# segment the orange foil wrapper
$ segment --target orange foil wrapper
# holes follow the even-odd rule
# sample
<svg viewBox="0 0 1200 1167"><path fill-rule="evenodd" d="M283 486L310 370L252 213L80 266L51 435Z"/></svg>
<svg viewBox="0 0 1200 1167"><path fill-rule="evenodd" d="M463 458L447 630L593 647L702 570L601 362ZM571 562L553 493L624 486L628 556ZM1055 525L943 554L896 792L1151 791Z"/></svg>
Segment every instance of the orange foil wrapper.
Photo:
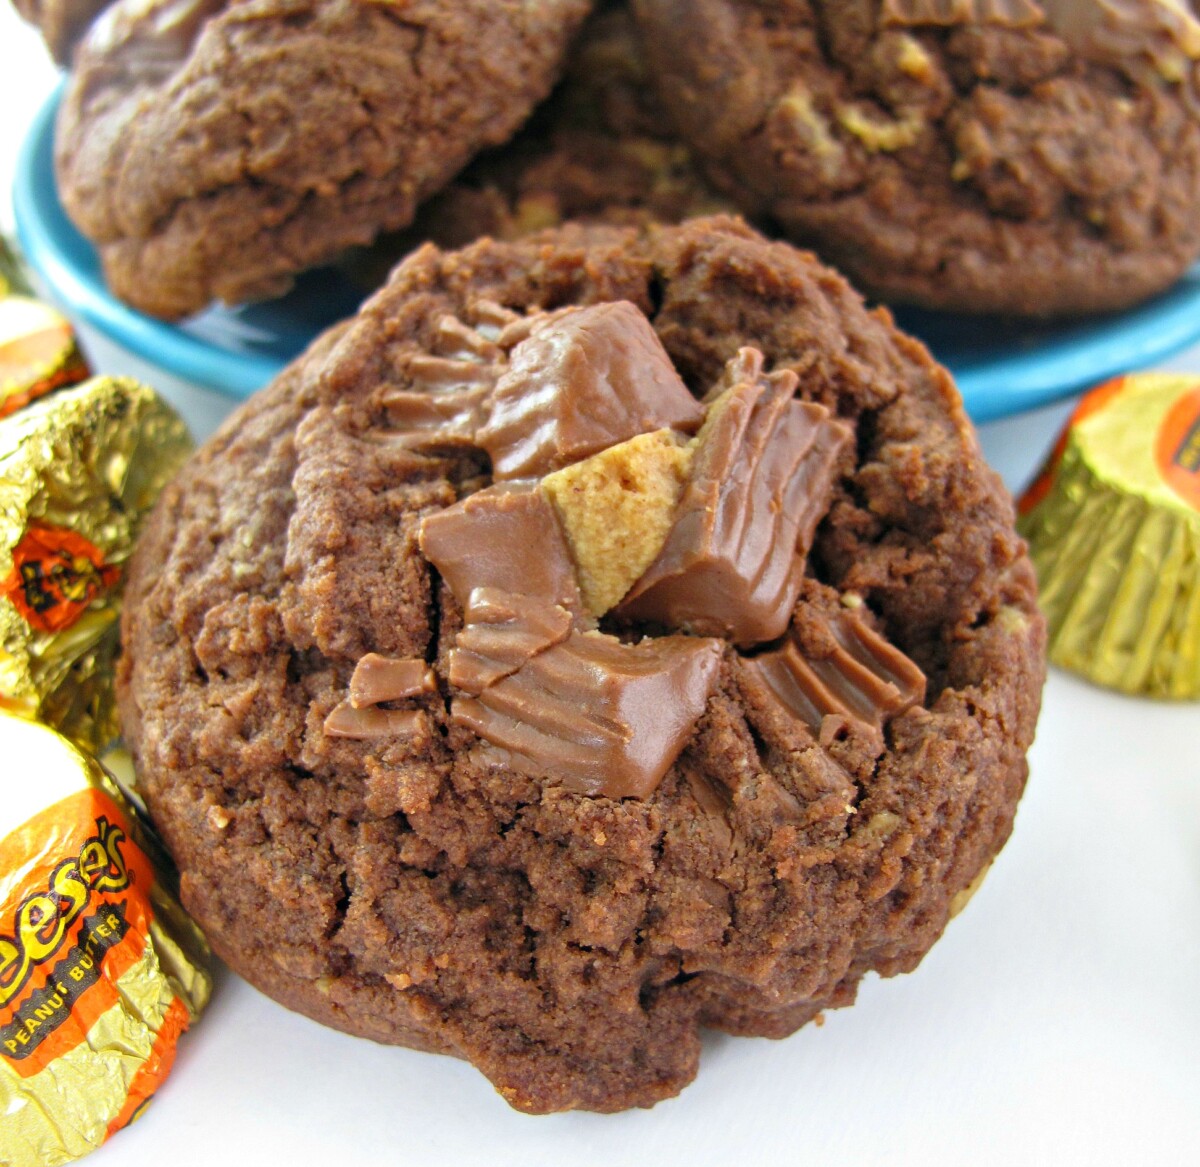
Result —
<svg viewBox="0 0 1200 1167"><path fill-rule="evenodd" d="M80 382L89 376L89 368L78 347L72 327L60 313L33 297L20 272L16 258L0 238L0 418L6 417L52 391Z"/></svg>
<svg viewBox="0 0 1200 1167"><path fill-rule="evenodd" d="M1028 540L1039 578L1041 605L1047 617L1050 660L1098 683L1130 693L1175 700L1200 700L1200 380L1192 374L1150 373L1116 378L1084 396L1044 469L1021 501L1019 527Z"/></svg>
<svg viewBox="0 0 1200 1167"><path fill-rule="evenodd" d="M85 1154L139 1115L169 1071L179 1036L206 1005L211 989L204 944L164 880L160 854L110 775L98 762L46 727L0 712L0 745L11 773L16 774L0 811L0 1147L8 1167L53 1167Z"/></svg>

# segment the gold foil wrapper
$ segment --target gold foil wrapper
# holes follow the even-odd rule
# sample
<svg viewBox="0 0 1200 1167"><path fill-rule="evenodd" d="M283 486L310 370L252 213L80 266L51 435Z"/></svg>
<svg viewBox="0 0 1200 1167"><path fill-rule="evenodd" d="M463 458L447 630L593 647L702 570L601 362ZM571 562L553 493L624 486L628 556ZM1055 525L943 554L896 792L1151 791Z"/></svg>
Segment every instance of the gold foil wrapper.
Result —
<svg viewBox="0 0 1200 1167"><path fill-rule="evenodd" d="M1040 602L1049 623L1049 659L1100 684L1134 694L1175 699L1200 699L1200 378L1172 373L1124 377L1100 387L1083 399L1045 469L1021 503L1020 529L1029 541L1040 584Z"/></svg>
<svg viewBox="0 0 1200 1167"><path fill-rule="evenodd" d="M36 402L0 422L0 707L43 721L97 753L117 737L113 682L124 569L143 521L159 492L189 453L192 444L182 421L152 390L130 379L99 377Z"/></svg>
<svg viewBox="0 0 1200 1167"><path fill-rule="evenodd" d="M153 844L110 776L99 763L46 727L0 712L0 747L13 780L0 807L0 1161L8 1167L55 1167L87 1153L140 1114L171 1067L178 1038L205 1007L212 989L203 939L177 903Z"/></svg>
<svg viewBox="0 0 1200 1167"><path fill-rule="evenodd" d="M33 290L26 276L20 261L6 240L0 235L0 298L10 295L33 296Z"/></svg>
<svg viewBox="0 0 1200 1167"><path fill-rule="evenodd" d="M16 258L0 237L0 418L5 417L37 399L55 390L84 380L89 374L88 366L78 347L74 332L66 318L49 306L35 299Z"/></svg>

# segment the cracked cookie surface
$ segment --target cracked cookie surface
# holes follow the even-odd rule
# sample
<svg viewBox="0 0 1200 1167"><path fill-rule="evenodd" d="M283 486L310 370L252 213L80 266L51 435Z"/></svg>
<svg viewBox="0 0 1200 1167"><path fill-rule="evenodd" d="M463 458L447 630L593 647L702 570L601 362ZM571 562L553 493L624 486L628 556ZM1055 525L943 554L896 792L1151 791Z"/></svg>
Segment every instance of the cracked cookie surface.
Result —
<svg viewBox="0 0 1200 1167"><path fill-rule="evenodd" d="M749 214L774 216L792 238L815 249L872 295L948 310L1054 316L1119 309L1164 289L1200 255L1200 225L1193 209L1200 194L1200 26L1183 0L683 0L632 0L655 80L675 122L715 180Z"/></svg>
<svg viewBox="0 0 1200 1167"><path fill-rule="evenodd" d="M450 180L480 149L507 141L559 77L569 40L591 8L590 0L412 0L404 5L363 0L119 0L99 20L79 50L57 123L56 164L62 201L75 223L98 247L110 286L119 297L144 311L167 318L183 317L218 299L233 304L286 292L298 272L410 223L419 203Z"/></svg>
<svg viewBox="0 0 1200 1167"><path fill-rule="evenodd" d="M225 961L281 1002L351 1033L469 1058L515 1108L533 1112L648 1106L679 1091L696 1073L702 1027L778 1038L853 997L863 975L912 970L1008 836L1025 776L1045 665L1032 573L1003 489L985 466L948 375L829 271L786 244L772 244L730 219L666 228L569 227L523 241L415 253L382 291L234 415L162 496L131 569L119 682L124 727L153 816L181 869L182 896ZM552 474L576 432L531 447L555 403L540 397L520 425L513 419L511 372L595 310L611 302L646 321L697 404L638 422L695 430L697 486L780 435L833 435L813 456L783 459L824 482L823 514L786 525L789 557L805 551L784 638L738 644L710 632L586 610L572 575L571 548L536 480L492 480L492 457L530 449ZM620 798L602 792L629 747L621 727L641 717L661 745ZM562 736L603 677L602 735L581 743ZM470 436L488 427L485 394L504 380L509 413L489 456ZM464 529L495 533L519 555L481 553ZM733 440L730 402L745 399L745 443ZM464 395L467 408L415 407ZM562 747L547 763L521 753ZM683 713L664 730L658 709ZM696 431L705 398L713 421Z"/></svg>

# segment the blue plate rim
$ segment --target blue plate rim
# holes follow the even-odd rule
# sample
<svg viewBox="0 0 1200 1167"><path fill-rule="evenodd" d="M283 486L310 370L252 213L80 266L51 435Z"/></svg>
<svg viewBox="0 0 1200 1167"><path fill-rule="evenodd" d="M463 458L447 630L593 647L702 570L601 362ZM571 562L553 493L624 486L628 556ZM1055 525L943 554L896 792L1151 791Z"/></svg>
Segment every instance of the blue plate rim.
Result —
<svg viewBox="0 0 1200 1167"><path fill-rule="evenodd" d="M13 204L18 236L27 259L65 308L129 351L176 376L243 399L273 379L289 362L280 358L229 350L132 309L113 297L101 281L74 266L45 209L45 190L38 190L39 160L49 158L52 172L54 123L67 81L64 77L47 98L31 124L19 152L13 191ZM980 423L1029 411L1071 396L1110 377L1155 364L1200 340L1200 265L1179 284L1154 300L1114 316L1074 322L1089 329L1083 338L1075 335L1052 337L1028 351L1014 351L968 368L956 368L953 359L940 358L951 371L970 417Z"/></svg>
<svg viewBox="0 0 1200 1167"><path fill-rule="evenodd" d="M1200 341L1200 280L1193 291L1165 305L1154 301L1121 314L1119 334L1114 338L1085 345L1074 342L1052 343L1033 353L1020 353L993 360L986 367L955 372L955 380L971 418L979 423L1027 412L1074 395L1115 376L1148 368Z"/></svg>

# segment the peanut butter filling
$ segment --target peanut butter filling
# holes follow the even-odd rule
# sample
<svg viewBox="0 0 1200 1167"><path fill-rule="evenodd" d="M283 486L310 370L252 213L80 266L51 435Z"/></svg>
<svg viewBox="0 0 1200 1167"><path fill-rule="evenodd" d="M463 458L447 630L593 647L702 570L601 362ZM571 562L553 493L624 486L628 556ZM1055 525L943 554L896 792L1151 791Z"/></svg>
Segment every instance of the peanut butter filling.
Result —
<svg viewBox="0 0 1200 1167"><path fill-rule="evenodd" d="M817 735L828 725L851 723L878 737L886 721L924 698L924 676L857 612L828 619L821 647L808 649L790 631L817 526L826 512L853 430L822 405L798 399L799 379L792 370L765 371L762 353L745 348L731 361L702 404L687 390L649 322L633 304L618 303L519 317L494 305L471 326L449 316L438 324L434 355L409 359L406 382L380 395L401 444L478 446L490 456L495 483L422 520L419 546L463 609L463 624L449 654L450 720L482 738L482 757L592 796L645 798L651 794L690 740L724 669L738 667L787 717L805 722ZM423 711L379 707L431 691L424 661L361 660L346 701L326 719L326 733L359 738L421 731ZM619 636L596 630L601 618L612 619Z"/></svg>

